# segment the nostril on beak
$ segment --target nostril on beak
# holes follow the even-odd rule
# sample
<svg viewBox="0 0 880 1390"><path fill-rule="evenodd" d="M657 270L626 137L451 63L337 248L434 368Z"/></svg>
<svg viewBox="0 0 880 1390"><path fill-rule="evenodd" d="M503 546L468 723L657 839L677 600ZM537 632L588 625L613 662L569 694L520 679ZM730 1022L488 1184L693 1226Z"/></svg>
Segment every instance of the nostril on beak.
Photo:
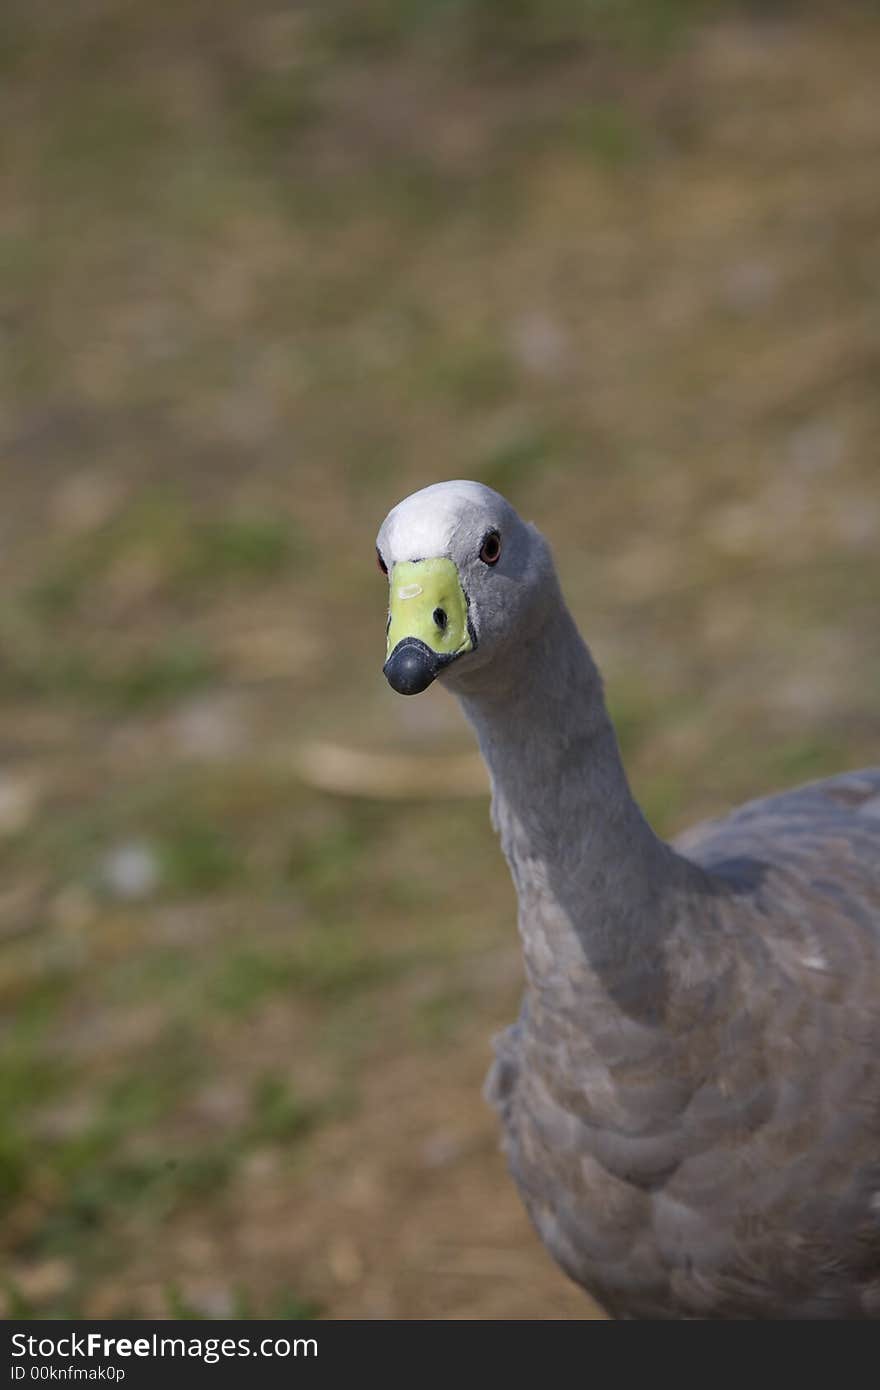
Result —
<svg viewBox="0 0 880 1390"><path fill-rule="evenodd" d="M445 631L448 623L448 617L446 611L439 607L433 611L432 617L435 624L441 631Z"/></svg>

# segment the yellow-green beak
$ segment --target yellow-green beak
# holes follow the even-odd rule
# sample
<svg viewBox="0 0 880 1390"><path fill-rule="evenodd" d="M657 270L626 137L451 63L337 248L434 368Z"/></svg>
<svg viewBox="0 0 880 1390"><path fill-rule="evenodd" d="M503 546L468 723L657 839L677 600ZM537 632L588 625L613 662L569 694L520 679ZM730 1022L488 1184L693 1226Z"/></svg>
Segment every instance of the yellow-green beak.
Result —
<svg viewBox="0 0 880 1390"><path fill-rule="evenodd" d="M403 694L415 694L425 689L447 664L474 646L472 630L468 621L467 601L454 563L447 557L396 563L391 570L385 675L394 689Z"/></svg>

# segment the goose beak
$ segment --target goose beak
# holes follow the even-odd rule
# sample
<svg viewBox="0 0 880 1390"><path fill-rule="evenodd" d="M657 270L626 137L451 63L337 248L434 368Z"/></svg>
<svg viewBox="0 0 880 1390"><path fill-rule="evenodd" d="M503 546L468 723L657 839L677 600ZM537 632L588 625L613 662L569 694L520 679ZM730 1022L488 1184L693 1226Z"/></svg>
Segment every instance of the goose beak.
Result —
<svg viewBox="0 0 880 1390"><path fill-rule="evenodd" d="M407 695L417 694L427 688L445 666L476 645L473 630L468 617L467 602L455 564L446 557L396 563L392 568L389 581L389 612L384 673L394 691Z"/></svg>
<svg viewBox="0 0 880 1390"><path fill-rule="evenodd" d="M420 693L434 680L441 668L440 657L418 638L406 638L399 642L385 664L383 671L389 683L397 693L408 695Z"/></svg>

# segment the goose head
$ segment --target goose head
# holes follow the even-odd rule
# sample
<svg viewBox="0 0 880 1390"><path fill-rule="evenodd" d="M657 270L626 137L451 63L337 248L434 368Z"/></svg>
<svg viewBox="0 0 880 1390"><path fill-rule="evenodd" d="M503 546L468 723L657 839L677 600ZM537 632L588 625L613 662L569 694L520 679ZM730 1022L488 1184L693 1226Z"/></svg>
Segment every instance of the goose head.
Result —
<svg viewBox="0 0 880 1390"><path fill-rule="evenodd" d="M454 689L465 690L481 672L523 646L539 623L550 592L555 590L555 576L547 545L534 527L523 522L509 503L493 489L476 482L459 480L434 484L409 496L390 511L377 536L377 561L389 583L386 659L383 672L394 690L407 696L422 692L439 676Z"/></svg>

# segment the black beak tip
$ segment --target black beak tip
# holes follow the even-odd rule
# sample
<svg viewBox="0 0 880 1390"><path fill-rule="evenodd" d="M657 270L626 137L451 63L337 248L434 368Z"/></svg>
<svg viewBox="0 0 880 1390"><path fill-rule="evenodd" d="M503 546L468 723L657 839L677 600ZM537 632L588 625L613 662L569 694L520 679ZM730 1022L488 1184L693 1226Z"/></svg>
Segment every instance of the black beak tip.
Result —
<svg viewBox="0 0 880 1390"><path fill-rule="evenodd" d="M425 690L437 676L440 666L437 655L419 639L404 639L396 646L383 667L383 671L391 687L398 693L405 695L415 695Z"/></svg>

